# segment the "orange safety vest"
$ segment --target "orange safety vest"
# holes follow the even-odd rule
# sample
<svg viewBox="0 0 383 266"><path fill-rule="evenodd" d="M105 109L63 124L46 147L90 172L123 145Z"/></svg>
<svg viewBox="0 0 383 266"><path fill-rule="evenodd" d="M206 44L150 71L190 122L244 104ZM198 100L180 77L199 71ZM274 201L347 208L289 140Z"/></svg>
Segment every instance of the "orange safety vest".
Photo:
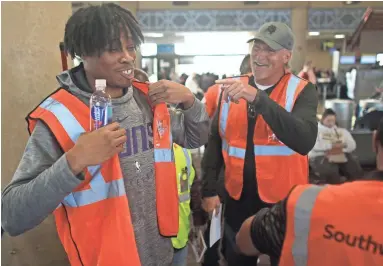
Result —
<svg viewBox="0 0 383 266"><path fill-rule="evenodd" d="M383 181L355 181L338 186L332 185L327 186L305 185L298 186L292 190L287 202L287 226L279 266L344 266L348 265L363 266L383 266Z"/></svg>
<svg viewBox="0 0 383 266"><path fill-rule="evenodd" d="M220 94L220 85L218 84L216 84L212 86L208 88L208 89L204 96L205 98L205 104L206 110L210 118L212 118L214 115L218 105Z"/></svg>
<svg viewBox="0 0 383 266"><path fill-rule="evenodd" d="M116 155L100 165L90 166L84 170L85 180L71 193L64 198L54 212L58 234L70 261L71 265L98 265L102 266L117 265L141 266L139 255L137 250L131 216L118 155ZM153 130L157 215L160 235L171 237L177 236L179 223L178 204L178 194L170 125L170 117L166 104L159 104L154 107ZM49 128L54 135L63 151L67 152L73 147L81 134L89 131L90 109L76 97L64 89L59 89L51 95L29 114L27 118L29 132L32 133L38 120L43 121ZM132 85L147 96L148 90L148 85L134 81ZM160 133L158 127L162 122L162 128L169 128L164 132Z"/></svg>
<svg viewBox="0 0 383 266"><path fill-rule="evenodd" d="M258 115L254 131L254 150L258 191L261 199L265 202L270 203L274 203L284 198L295 184L308 184L308 158L297 153L278 140L273 132L261 115ZM246 150L248 126L248 122L247 115L248 113L246 100L240 99L238 104L226 101L222 98L221 103L219 122L219 130L222 141L222 152L225 163L225 187L231 197L237 200L240 198L243 187L243 177L244 161ZM288 73L286 73L270 94L270 98L284 108L289 112L292 110L296 99L308 82ZM249 76L241 76L240 79L247 84Z"/></svg>

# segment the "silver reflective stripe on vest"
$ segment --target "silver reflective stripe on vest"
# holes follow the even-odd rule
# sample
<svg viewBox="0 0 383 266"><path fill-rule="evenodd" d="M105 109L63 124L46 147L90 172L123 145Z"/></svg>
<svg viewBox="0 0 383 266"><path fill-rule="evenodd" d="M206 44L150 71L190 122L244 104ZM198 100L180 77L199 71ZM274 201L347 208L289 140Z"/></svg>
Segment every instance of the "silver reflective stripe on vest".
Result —
<svg viewBox="0 0 383 266"><path fill-rule="evenodd" d="M220 128L222 136L225 136L227 124L227 121L229 112L230 102L222 101L221 105L222 111L221 109L220 120Z"/></svg>
<svg viewBox="0 0 383 266"><path fill-rule="evenodd" d="M286 146L268 145L254 145L254 155L257 156L287 156L292 155L296 152Z"/></svg>
<svg viewBox="0 0 383 266"><path fill-rule="evenodd" d="M180 203L190 200L190 193L185 193L181 195L179 195L179 201Z"/></svg>
<svg viewBox="0 0 383 266"><path fill-rule="evenodd" d="M292 110L294 102L294 96L299 84L300 80L301 79L293 75L292 74L288 82L286 93L285 109L289 112Z"/></svg>
<svg viewBox="0 0 383 266"><path fill-rule="evenodd" d="M184 154L186 160L187 168L187 177L188 187L190 186L189 181L190 183L191 167L192 167L191 163L191 159L189 155L188 150L184 148L182 148L182 150ZM188 191L183 193L179 195L179 202L181 203L190 200L190 188Z"/></svg>
<svg viewBox="0 0 383 266"><path fill-rule="evenodd" d="M294 266L307 266L308 256L308 241L310 230L310 224L312 215L312 211L315 204L316 199L318 195L325 187L323 186L310 186L302 192L296 203L294 210L294 240L292 248L292 253L294 261Z"/></svg>
<svg viewBox="0 0 383 266"><path fill-rule="evenodd" d="M47 110L54 114L55 116L66 131L71 140L76 144L77 140L81 134L85 132L85 130L84 129L73 115L66 107L54 99L50 97L49 96L39 107Z"/></svg>
<svg viewBox="0 0 383 266"><path fill-rule="evenodd" d="M229 156L235 157L243 159L245 158L245 154L246 150L242 148L238 148L233 146L229 146L226 141L226 140L223 139L222 142L222 149L226 151L227 152Z"/></svg>
<svg viewBox="0 0 383 266"><path fill-rule="evenodd" d="M172 150L170 149L166 149L162 148L164 149L154 149L154 161L159 163L162 162L171 162L173 161L172 156Z"/></svg>
<svg viewBox="0 0 383 266"><path fill-rule="evenodd" d="M221 102L221 111L219 125L221 132L222 136L225 136L227 124L228 115L229 113L229 109L231 102L231 100L229 96L227 97L229 98L225 99ZM240 77L234 77L230 79L239 80L242 78ZM220 92L217 94L220 95ZM223 95L222 98L223 99Z"/></svg>
<svg viewBox="0 0 383 266"><path fill-rule="evenodd" d="M90 204L110 198L121 196L126 194L122 177L120 179L111 181L107 183L106 182L100 171L101 167L100 165L86 167L87 169L93 177L90 183L89 182L90 189L70 193L70 194L66 196L62 202L65 206L74 207L78 207ZM56 117L72 141L75 143L80 135L85 132L85 130L73 115L70 110L65 107L64 105L52 98L49 98L41 104L40 107L49 111Z"/></svg>

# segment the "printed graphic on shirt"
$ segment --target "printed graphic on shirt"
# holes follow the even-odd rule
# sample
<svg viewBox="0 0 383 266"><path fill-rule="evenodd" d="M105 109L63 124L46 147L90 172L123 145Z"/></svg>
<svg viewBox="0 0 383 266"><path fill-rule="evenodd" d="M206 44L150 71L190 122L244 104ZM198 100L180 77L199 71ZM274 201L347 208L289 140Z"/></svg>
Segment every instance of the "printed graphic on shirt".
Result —
<svg viewBox="0 0 383 266"><path fill-rule="evenodd" d="M273 143L275 144L279 143L284 145L284 143L278 139L274 133L272 133L272 134L268 136L268 139L269 143Z"/></svg>
<svg viewBox="0 0 383 266"><path fill-rule="evenodd" d="M321 138L324 140L328 140L332 142L335 142L341 139L343 139L343 133L341 131L337 131L338 135L334 132L323 132L319 134L321 134Z"/></svg>
<svg viewBox="0 0 383 266"><path fill-rule="evenodd" d="M120 153L120 158L130 157L130 156L153 149L153 139L152 122L146 124L135 126L130 128L126 128L127 141L124 146L124 151Z"/></svg>

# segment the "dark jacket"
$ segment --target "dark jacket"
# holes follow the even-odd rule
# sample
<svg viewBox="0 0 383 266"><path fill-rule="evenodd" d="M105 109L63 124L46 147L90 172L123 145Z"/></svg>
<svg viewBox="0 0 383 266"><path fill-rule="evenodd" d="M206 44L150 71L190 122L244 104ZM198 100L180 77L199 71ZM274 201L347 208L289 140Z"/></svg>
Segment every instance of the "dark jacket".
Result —
<svg viewBox="0 0 383 266"><path fill-rule="evenodd" d="M193 167L195 170L195 177L192 184L190 191L190 199L191 197L190 203L191 213L192 211L193 225L196 226L201 226L205 224L207 222L208 218L208 213L205 212L202 207L202 198L201 194L202 182L197 173L196 168L193 163Z"/></svg>

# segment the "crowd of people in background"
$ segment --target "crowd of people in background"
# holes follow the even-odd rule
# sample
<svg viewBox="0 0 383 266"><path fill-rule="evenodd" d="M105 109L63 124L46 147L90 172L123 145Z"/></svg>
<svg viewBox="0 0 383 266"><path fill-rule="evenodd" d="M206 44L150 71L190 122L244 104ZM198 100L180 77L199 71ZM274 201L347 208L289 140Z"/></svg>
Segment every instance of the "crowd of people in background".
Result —
<svg viewBox="0 0 383 266"><path fill-rule="evenodd" d="M205 73L192 73L189 75L183 72L180 76L174 69L168 71L164 68L159 71L157 76L159 80L163 79L170 80L177 82L188 87L200 100L204 92L205 94L210 86L214 85L216 79L229 77L234 75L231 74L224 74L220 76L214 73L209 72ZM304 66L300 72L296 73L298 76L307 80L318 86L321 86L321 80L325 79L328 84L328 91L334 91L333 87L337 85L338 81L333 71L329 69L322 69L315 67L315 64L310 60L305 62ZM341 93L341 98L347 98L347 86L348 85L344 84ZM286 66L286 71L291 71L290 66ZM143 68L144 71L147 72L147 68ZM244 71L241 71L236 74L242 73ZM329 95L330 99L333 95Z"/></svg>
<svg viewBox="0 0 383 266"><path fill-rule="evenodd" d="M310 159L310 170L312 171L313 183L327 183L336 184L349 180L353 180L355 176L360 175L361 169L360 165L353 154L356 148L356 144L351 134L347 129L337 127L336 118L336 113L330 109L326 109L322 115L318 117L318 127L319 129L317 141L309 155ZM226 78L226 75L219 76L213 73L193 73L189 75L182 73L179 77L173 68L168 75L163 74L167 71L160 71L159 78L170 79L184 85L191 90L197 98L204 101L206 105L208 113L212 117L215 111L214 104L208 103L218 101L217 97L219 85L213 86L218 78ZM316 85L320 95L322 83L326 83L328 91L334 91L333 86L340 86L340 99L350 99L348 91L353 89L349 83L338 80L333 71L328 69L326 70L315 67L315 62L308 60L305 63L301 71L296 75ZM377 128L377 124L382 116L382 110L376 110L375 106L373 110L365 110L363 117L357 119L355 123L355 128L366 128L373 130ZM248 53L244 58L239 70L238 75L244 75L251 72ZM376 91L370 98L380 100L383 98L383 80L380 85L376 87ZM346 73L347 78L355 72L355 68L350 68ZM292 71L287 64L286 70L288 72ZM331 98L337 95L330 95L326 98Z"/></svg>

